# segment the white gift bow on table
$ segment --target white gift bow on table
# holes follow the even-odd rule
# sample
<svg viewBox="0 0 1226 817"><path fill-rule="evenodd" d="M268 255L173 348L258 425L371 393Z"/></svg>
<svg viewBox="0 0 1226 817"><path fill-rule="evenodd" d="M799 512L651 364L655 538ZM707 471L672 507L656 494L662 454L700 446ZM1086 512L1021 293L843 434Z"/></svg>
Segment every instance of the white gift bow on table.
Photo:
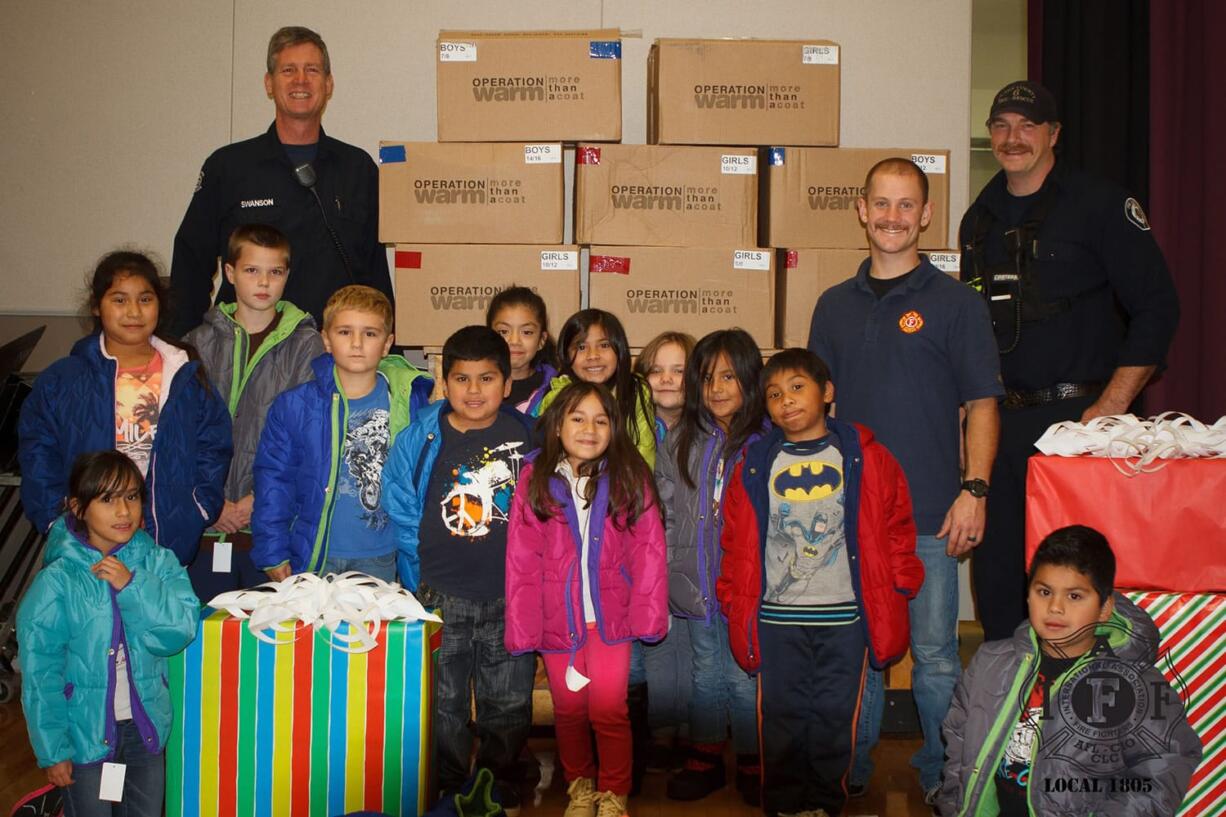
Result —
<svg viewBox="0 0 1226 817"><path fill-rule="evenodd" d="M1130 414L1098 417L1086 423L1064 421L1051 425L1034 445L1044 454L1060 456L1090 455L1109 458L1118 470L1127 476L1156 471L1166 464L1160 460L1184 458L1226 458L1226 415L1210 426L1180 412L1168 411L1155 417L1142 419Z"/></svg>
<svg viewBox="0 0 1226 817"><path fill-rule="evenodd" d="M327 633L332 647L347 653L365 653L377 646L376 636L382 621L442 621L436 615L429 613L413 595L402 587L359 572L350 571L321 578L311 573L295 574L280 582L269 582L250 589L222 593L212 599L208 606L225 611L235 618L247 620L249 629L256 638L271 644L285 643L278 635L285 633L296 633L296 623L286 626L286 622L299 622ZM341 623L347 624L345 633L337 632Z"/></svg>

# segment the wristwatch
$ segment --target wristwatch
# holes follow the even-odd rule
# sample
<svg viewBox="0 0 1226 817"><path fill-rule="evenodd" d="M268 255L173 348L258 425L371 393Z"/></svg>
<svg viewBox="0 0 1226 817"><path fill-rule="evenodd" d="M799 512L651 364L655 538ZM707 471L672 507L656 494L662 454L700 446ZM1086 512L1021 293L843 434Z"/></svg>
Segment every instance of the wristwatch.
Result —
<svg viewBox="0 0 1226 817"><path fill-rule="evenodd" d="M961 482L961 489L970 493L974 498L983 498L987 496L989 491L989 485L985 480L976 478Z"/></svg>

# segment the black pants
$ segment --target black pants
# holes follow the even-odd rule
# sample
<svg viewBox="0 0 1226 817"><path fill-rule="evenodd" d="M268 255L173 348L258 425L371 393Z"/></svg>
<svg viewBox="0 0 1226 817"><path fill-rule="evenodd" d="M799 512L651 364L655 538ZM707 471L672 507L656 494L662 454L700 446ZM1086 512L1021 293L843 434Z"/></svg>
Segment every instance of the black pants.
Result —
<svg viewBox="0 0 1226 817"><path fill-rule="evenodd" d="M1097 398L1081 397L1020 409L1002 409L1000 443L991 474L984 539L973 552L971 570L978 614L987 641L1010 638L1018 625L1027 617L1025 555L1025 494L1028 459L1037 452L1033 445L1052 424L1065 420L1079 420L1083 412Z"/></svg>
<svg viewBox="0 0 1226 817"><path fill-rule="evenodd" d="M759 639L762 658L759 678L764 809L768 815L823 809L833 817L838 816L846 803L846 780L852 761L856 716L864 682L868 656L861 622L831 627L780 625L759 622Z"/></svg>

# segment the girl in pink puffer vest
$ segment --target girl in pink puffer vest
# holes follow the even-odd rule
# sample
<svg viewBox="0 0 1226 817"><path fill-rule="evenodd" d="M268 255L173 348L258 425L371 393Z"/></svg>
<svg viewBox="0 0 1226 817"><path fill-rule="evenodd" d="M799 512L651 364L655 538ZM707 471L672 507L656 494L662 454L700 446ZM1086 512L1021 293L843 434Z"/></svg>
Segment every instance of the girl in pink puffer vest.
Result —
<svg viewBox="0 0 1226 817"><path fill-rule="evenodd" d="M667 573L665 536L651 472L629 438L611 393L602 385L576 381L562 390L541 419L542 449L520 475L510 516L507 545L505 646L510 653L542 652L553 701L559 754L571 799L565 817L622 817L631 783L631 736L626 703L631 641L658 641L667 634ZM591 731L595 730L600 769L592 756Z"/></svg>

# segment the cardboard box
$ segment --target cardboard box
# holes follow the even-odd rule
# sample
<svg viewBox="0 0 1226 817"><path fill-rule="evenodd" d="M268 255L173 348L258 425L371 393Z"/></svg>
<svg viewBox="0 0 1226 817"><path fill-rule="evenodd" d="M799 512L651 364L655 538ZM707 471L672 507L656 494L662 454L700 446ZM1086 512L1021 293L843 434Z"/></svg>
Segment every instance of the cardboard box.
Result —
<svg viewBox="0 0 1226 817"><path fill-rule="evenodd" d="M835 285L855 276L862 262L869 257L868 249L834 249L801 248L780 250L777 257L776 301L777 338L779 348L806 347L814 308L821 295ZM957 279L959 275L960 252L955 251L925 253L935 267Z"/></svg>
<svg viewBox="0 0 1226 817"><path fill-rule="evenodd" d="M620 141L622 120L621 101L621 41L618 29L590 31L440 32L437 41L437 134L440 142L510 141Z"/></svg>
<svg viewBox="0 0 1226 817"><path fill-rule="evenodd" d="M778 270L776 290L777 339L779 348L806 347L814 309L820 295L833 286L855 276L861 263L869 256L867 250L853 249L823 249L806 248L780 250L777 259Z"/></svg>
<svg viewBox="0 0 1226 817"><path fill-rule="evenodd" d="M863 194L864 178L875 163L889 157L902 156L914 159L927 174L933 213L929 226L921 233L919 247L926 249L941 249L949 246L949 150L853 148L808 148L772 147L767 151L766 186L762 232L767 244L776 247L867 248L868 242L856 208L857 199Z"/></svg>
<svg viewBox="0 0 1226 817"><path fill-rule="evenodd" d="M562 144L430 143L380 142L379 158L379 238L382 243L465 243L477 238L486 243L532 243L559 244L563 241L564 205L564 169Z"/></svg>
<svg viewBox="0 0 1226 817"><path fill-rule="evenodd" d="M763 349L771 347L774 333L774 251L758 249L647 247L592 247L589 265L589 306L604 309L617 315L625 327L631 347L642 347L662 331L683 330L698 338L714 330L739 327L749 332Z"/></svg>
<svg viewBox="0 0 1226 817"><path fill-rule="evenodd" d="M542 295L557 326L580 308L580 258L578 245L433 245L415 244L395 246L396 343L408 346L441 346L455 330L471 324L484 324L487 306L496 294L513 285L527 286Z"/></svg>
<svg viewBox="0 0 1226 817"><path fill-rule="evenodd" d="M580 145L576 151L575 194L575 239L577 243L646 246L755 247L757 243L758 152L751 148L691 147L635 145Z"/></svg>
<svg viewBox="0 0 1226 817"><path fill-rule="evenodd" d="M837 146L839 142L840 78L840 45L827 40L661 39L654 42L648 57L648 142L663 144L708 144Z"/></svg>

